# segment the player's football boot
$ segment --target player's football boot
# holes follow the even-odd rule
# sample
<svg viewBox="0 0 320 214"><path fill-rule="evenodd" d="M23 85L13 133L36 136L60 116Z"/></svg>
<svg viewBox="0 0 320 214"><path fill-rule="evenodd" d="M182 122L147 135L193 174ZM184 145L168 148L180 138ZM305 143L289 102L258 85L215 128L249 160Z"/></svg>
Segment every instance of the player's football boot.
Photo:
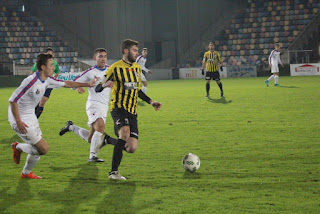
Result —
<svg viewBox="0 0 320 214"><path fill-rule="evenodd" d="M208 99L209 98L209 94L208 94L204 97Z"/></svg>
<svg viewBox="0 0 320 214"><path fill-rule="evenodd" d="M267 87L270 85L268 83L270 82L267 80L266 79L265 83Z"/></svg>
<svg viewBox="0 0 320 214"><path fill-rule="evenodd" d="M275 84L274 86L281 86L279 84Z"/></svg>
<svg viewBox="0 0 320 214"><path fill-rule="evenodd" d="M97 158L99 157L94 156L93 157L88 159L88 162L104 162L104 160L102 159Z"/></svg>
<svg viewBox="0 0 320 214"><path fill-rule="evenodd" d="M13 161L17 164L21 163L20 162L20 160L21 152L19 150L18 151L16 147L18 144L18 142L14 142L11 144L13 151Z"/></svg>
<svg viewBox="0 0 320 214"><path fill-rule="evenodd" d="M95 152L98 153L101 149L103 147L107 144L107 138L110 137L110 136L105 133L101 136L101 137L100 141L95 145Z"/></svg>
<svg viewBox="0 0 320 214"><path fill-rule="evenodd" d="M120 180L126 180L126 178L120 175L121 174L117 171L113 171L109 173L109 179Z"/></svg>
<svg viewBox="0 0 320 214"><path fill-rule="evenodd" d="M224 92L222 90L220 96L223 97L224 96Z"/></svg>
<svg viewBox="0 0 320 214"><path fill-rule="evenodd" d="M30 172L30 173L26 175L22 173L21 174L20 176L23 180L24 178L33 179L41 179L43 178L34 174L32 173L34 172Z"/></svg>
<svg viewBox="0 0 320 214"><path fill-rule="evenodd" d="M73 122L69 120L69 122L68 120L65 126L65 127L62 128L59 133L60 136L64 135L65 133L70 131L69 128L72 124L73 126Z"/></svg>

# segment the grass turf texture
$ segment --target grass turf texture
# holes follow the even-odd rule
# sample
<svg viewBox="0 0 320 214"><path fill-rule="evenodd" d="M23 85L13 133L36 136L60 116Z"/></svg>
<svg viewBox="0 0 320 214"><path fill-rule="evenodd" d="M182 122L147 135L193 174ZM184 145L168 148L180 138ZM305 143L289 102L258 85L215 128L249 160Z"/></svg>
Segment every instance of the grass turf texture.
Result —
<svg viewBox="0 0 320 214"><path fill-rule="evenodd" d="M275 88L270 81L270 88L264 85L265 78L222 79L226 98L221 98L216 82L211 84L210 99L205 99L205 80L149 81L148 93L153 99L162 102L163 108L157 112L150 106L141 102L138 107L139 139L139 148L135 154L125 154L120 168L121 174L127 177L128 181L110 181L107 176L110 169L113 146L108 145L100 151L99 157L105 159L106 163L88 164L87 160L89 155L89 144L72 133L67 133L61 137L57 134L70 118L77 125L86 128L87 117L85 111L86 94L80 95L69 89L54 90L40 119L40 125L44 138L50 145L50 152L41 158L33 171L45 179L39 180L22 180L19 176L25 162L26 154L22 154L21 165L15 165L12 160L11 142L16 141L22 142L11 129L7 120L8 99L15 88L0 88L1 113L0 160L0 213L25 213L31 211L35 213L244 213L319 213L320 143L319 121L320 93L320 77L280 77L279 83L284 86ZM181 164L182 158L190 151L201 158L201 168L193 174L185 173ZM106 131L114 136L112 119L109 112Z"/></svg>

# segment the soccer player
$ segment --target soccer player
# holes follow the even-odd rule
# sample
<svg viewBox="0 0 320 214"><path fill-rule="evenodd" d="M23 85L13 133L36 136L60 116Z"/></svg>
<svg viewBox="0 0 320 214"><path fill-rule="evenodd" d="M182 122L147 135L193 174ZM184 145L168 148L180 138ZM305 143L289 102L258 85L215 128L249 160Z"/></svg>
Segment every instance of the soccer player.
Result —
<svg viewBox="0 0 320 214"><path fill-rule="evenodd" d="M118 137L117 143L114 147L112 162L112 168L109 174L109 179L121 179L125 180L126 178L120 175L118 168L121 162L123 156L122 151L124 150L129 153L134 153L138 147L138 136L137 113L137 97L141 98L145 102L149 103L154 107L156 111L162 107L161 103L154 101L141 91L141 66L134 62L138 56L138 42L130 39L128 39L123 41L121 47L122 55L122 59L116 62L109 67L105 75L107 79L96 86L96 91L98 92L103 90L105 86L103 82L107 83L112 80L114 84L112 90L113 97L111 101L111 112L114 122L115 133Z"/></svg>
<svg viewBox="0 0 320 214"><path fill-rule="evenodd" d="M52 91L52 88L47 88L41 100L37 106L36 105L35 112L36 115L38 119L39 118L43 111L45 103L46 103L49 98ZM54 60L52 59L54 67L55 68L53 74L54 72L54 78L57 78L60 72L58 63ZM54 53L52 48L48 47L46 50L47 55L48 54L51 54L54 58ZM37 67L36 62L31 69L31 75L35 72L37 71Z"/></svg>
<svg viewBox="0 0 320 214"><path fill-rule="evenodd" d="M13 155L13 159L16 164L20 164L20 157L22 152L28 153L25 165L20 176L22 178L40 179L41 177L33 174L32 169L40 159L40 156L46 154L49 149L48 143L42 138L42 133L36 116L34 113L34 109L39 102L47 88L56 88L65 87L69 88L76 87L93 87L95 84L95 79L93 79L89 82L85 83L81 83L70 81L62 81L51 77L54 69L52 58L52 55L48 54L39 54L37 57L37 67L38 71L24 79L21 84L13 93L9 99L8 119L12 128L25 143L20 143L16 142L12 143Z"/></svg>
<svg viewBox="0 0 320 214"><path fill-rule="evenodd" d="M280 63L282 66L283 68L283 65L280 59L280 46L279 44L275 44L275 48L271 53L269 56L269 67L270 65L272 75L265 81L266 86L269 86L269 80L270 82L273 78L275 81L274 87L275 86L281 86L278 84L279 74L279 69L278 64Z"/></svg>
<svg viewBox="0 0 320 214"><path fill-rule="evenodd" d="M147 48L143 48L142 53L142 55L138 56L136 60L136 64L137 63L141 66L142 70L143 71L147 73L152 74L152 71L146 68L145 65L146 61L147 61L146 57L147 57L148 52ZM141 81L143 85L142 87L142 91L146 94L147 90L147 81L145 76L142 71L141 76Z"/></svg>
<svg viewBox="0 0 320 214"><path fill-rule="evenodd" d="M203 60L202 69L202 75L204 75L204 69L206 69L206 94L205 98L209 98L210 84L211 79L215 80L221 91L220 96L223 97L223 91L222 84L220 80L220 76L219 72L218 63L220 63L220 70L223 71L221 57L220 59L220 54L216 51L214 50L215 46L213 42L209 42L209 51L205 52Z"/></svg>
<svg viewBox="0 0 320 214"><path fill-rule="evenodd" d="M90 144L90 154L88 162L105 162L97 157L98 149L95 148L100 144L100 142L103 137L105 129L105 124L108 111L108 107L112 85L110 85L111 87L108 87L100 93L96 93L94 88L89 88L89 94L86 105L86 111L88 118L88 125L91 129L89 131L78 126L74 125L72 121L67 121L66 126L62 128L59 134L60 136L64 135L67 131L72 131L81 138ZM74 81L81 82L88 82L95 77L99 82L103 80L105 74L109 66L106 65L107 59L107 52L104 48L99 48L94 51L93 59L96 61L96 65L82 73L79 77L75 78ZM118 141L110 137L111 136L106 135L105 139L107 140L104 144L114 144ZM83 88L77 88L77 90L80 94L84 93Z"/></svg>

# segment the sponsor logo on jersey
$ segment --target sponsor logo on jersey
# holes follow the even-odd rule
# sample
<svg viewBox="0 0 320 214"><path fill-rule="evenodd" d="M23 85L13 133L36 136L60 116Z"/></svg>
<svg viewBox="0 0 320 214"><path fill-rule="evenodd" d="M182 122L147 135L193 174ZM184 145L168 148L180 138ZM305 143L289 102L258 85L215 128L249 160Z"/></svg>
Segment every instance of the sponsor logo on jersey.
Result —
<svg viewBox="0 0 320 214"><path fill-rule="evenodd" d="M124 87L127 91L128 90L138 89L138 82L126 82L124 83Z"/></svg>

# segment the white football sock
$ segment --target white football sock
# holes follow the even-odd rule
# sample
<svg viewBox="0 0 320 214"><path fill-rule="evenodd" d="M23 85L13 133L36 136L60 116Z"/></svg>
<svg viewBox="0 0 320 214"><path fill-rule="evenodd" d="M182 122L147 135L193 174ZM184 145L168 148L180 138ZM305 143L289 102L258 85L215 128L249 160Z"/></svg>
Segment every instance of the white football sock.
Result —
<svg viewBox="0 0 320 214"><path fill-rule="evenodd" d="M278 82L279 76L275 76L274 79L275 77L275 84L279 83Z"/></svg>
<svg viewBox="0 0 320 214"><path fill-rule="evenodd" d="M81 138L88 142L89 131L80 127L79 127L75 125L71 125L69 128L71 132L72 131Z"/></svg>
<svg viewBox="0 0 320 214"><path fill-rule="evenodd" d="M271 81L274 77L274 75L271 75L268 80L269 81Z"/></svg>
<svg viewBox="0 0 320 214"><path fill-rule="evenodd" d="M142 93L143 91L146 95L147 89L147 87L143 86L142 87Z"/></svg>
<svg viewBox="0 0 320 214"><path fill-rule="evenodd" d="M39 155L39 153L36 147L33 146L29 144L23 143L18 143L18 145L16 147L17 149L22 151L28 154L33 155Z"/></svg>
<svg viewBox="0 0 320 214"><path fill-rule="evenodd" d="M27 156L25 165L22 171L23 174L25 175L29 174L32 170L32 169L37 163L40 159L40 156L38 155L34 155L28 154Z"/></svg>
<svg viewBox="0 0 320 214"><path fill-rule="evenodd" d="M91 140L90 151L90 158L94 157L92 156L97 156L97 153L95 149L96 146L101 140L102 135L104 134L97 131L95 131L93 135Z"/></svg>

